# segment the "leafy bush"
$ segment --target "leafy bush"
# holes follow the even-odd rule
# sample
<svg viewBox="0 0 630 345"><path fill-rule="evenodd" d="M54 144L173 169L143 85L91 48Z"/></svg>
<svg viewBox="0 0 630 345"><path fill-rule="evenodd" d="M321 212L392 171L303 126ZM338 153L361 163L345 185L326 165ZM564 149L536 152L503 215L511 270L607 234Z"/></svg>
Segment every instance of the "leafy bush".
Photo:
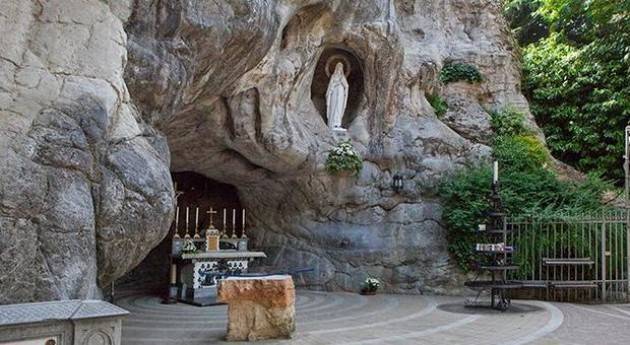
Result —
<svg viewBox="0 0 630 345"><path fill-rule="evenodd" d="M592 0L506 0L505 13L513 29L519 33L536 31L536 35L519 36L523 47L523 90L530 103L532 112L547 138L547 144L555 156L583 171L593 172L615 180L618 185L622 182L623 129L630 119L630 84L626 81L630 70L630 1Z"/></svg>
<svg viewBox="0 0 630 345"><path fill-rule="evenodd" d="M449 62L444 66L440 72L439 79L445 84L452 83L450 82L465 81L472 83L481 82L482 78L481 74L475 66L470 64Z"/></svg>
<svg viewBox="0 0 630 345"><path fill-rule="evenodd" d="M427 95L427 100L429 103L433 108L438 118L442 117L447 111L448 109L448 105L444 99L439 96L440 95L434 94L436 95Z"/></svg>
<svg viewBox="0 0 630 345"><path fill-rule="evenodd" d="M325 165L328 172L332 174L338 174L344 172L350 172L354 175L356 175L362 170L362 158L354 149L350 140L341 142L330 150Z"/></svg>
<svg viewBox="0 0 630 345"><path fill-rule="evenodd" d="M529 132L524 125L525 115L521 112L511 106L507 106L498 111L491 113L491 126L496 135L500 136L511 135L521 135Z"/></svg>
<svg viewBox="0 0 630 345"><path fill-rule="evenodd" d="M542 168L546 168L551 159L550 155L547 149L539 139L532 135L517 135L515 136L499 136L494 141L494 155L497 160L505 165L515 169L521 170L526 169L532 170Z"/></svg>
<svg viewBox="0 0 630 345"><path fill-rule="evenodd" d="M493 140L494 157L498 160L501 171L500 179L501 187L500 192L505 210L510 214L532 214L541 215L559 212L574 214L602 209L600 201L602 193L611 187L598 178L591 176L584 182L560 181L555 174L547 168L550 156L546 148L536 137L516 129L521 127L510 121L505 121L507 128L498 128L498 133L510 133L498 136ZM477 224L486 222L486 216L490 204L488 198L491 192L492 171L489 163L463 170L445 181L440 186L440 194L443 199L443 220L448 231L448 248L462 269L468 270L472 262L479 259L472 246L479 240L475 232Z"/></svg>
<svg viewBox="0 0 630 345"><path fill-rule="evenodd" d="M622 63L623 49L607 52L605 57L595 51L595 45L579 49L560 42L556 34L536 45L525 49L524 62L525 81L524 86L525 93L531 101L532 112L546 135L548 144L554 155L584 171L592 171L622 181L623 129L630 118L630 85L627 81L627 74L630 70L628 61Z"/></svg>

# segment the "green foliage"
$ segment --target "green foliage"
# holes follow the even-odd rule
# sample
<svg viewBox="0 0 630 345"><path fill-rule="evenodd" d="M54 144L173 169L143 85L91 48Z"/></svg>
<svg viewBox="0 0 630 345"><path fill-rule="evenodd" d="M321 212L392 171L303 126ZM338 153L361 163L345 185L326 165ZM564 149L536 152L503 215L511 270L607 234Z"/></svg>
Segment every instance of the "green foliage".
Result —
<svg viewBox="0 0 630 345"><path fill-rule="evenodd" d="M495 157L498 161L515 169L524 169L533 170L541 168L546 168L550 162L550 155L547 149L541 141L536 137L532 135L517 135L513 136L503 136L497 137L494 141L494 153Z"/></svg>
<svg viewBox="0 0 630 345"><path fill-rule="evenodd" d="M555 34L535 46L531 46L525 49L524 62L524 71L526 78L524 84L525 93L531 101L531 109L546 135L551 152L562 160L568 162L585 171L592 171L620 181L622 176L623 129L630 119L630 85L627 81L627 74L630 70L630 63L622 61L623 50L611 51L596 51L601 48L591 45L579 49L559 41L559 35Z"/></svg>
<svg viewBox="0 0 630 345"><path fill-rule="evenodd" d="M520 135L528 132L524 124L525 118L524 114L511 106L509 106L497 111L491 113L491 126L496 135L500 136L511 135Z"/></svg>
<svg viewBox="0 0 630 345"><path fill-rule="evenodd" d="M444 99L437 94L433 95L427 95L427 100L433 108L438 118L442 117L446 113L448 109L448 105Z"/></svg>
<svg viewBox="0 0 630 345"><path fill-rule="evenodd" d="M513 128L521 128L510 121L504 121L511 130L498 128L498 132L508 134L496 136L493 143L494 154L501 169L501 195L505 210L510 214L532 214L541 215L562 212L570 214L599 210L602 206L600 202L602 192L611 186L592 175L586 182L560 181L555 174L547 168L550 158L549 154L545 147L535 136ZM449 250L462 269L468 270L472 261L478 259L472 245L479 239L474 232L478 224L485 222L489 204L488 197L491 191L491 168L488 163L479 166L468 168L443 182L440 187L440 194L443 199L443 220L448 230Z"/></svg>
<svg viewBox="0 0 630 345"><path fill-rule="evenodd" d="M508 0L504 11L515 30L532 21L542 22L550 29L546 35L537 38L523 50L523 90L530 103L533 114L546 135L548 144L553 155L583 171L600 174L621 184L622 179L623 129L630 119L630 84L627 79L630 72L630 1L608 0ZM515 8L527 9L528 17L524 18L515 14Z"/></svg>
<svg viewBox="0 0 630 345"><path fill-rule="evenodd" d="M334 175L344 172L349 172L356 176L361 171L362 167L362 158L354 149L349 139L341 142L330 150L326 162L326 168L329 173Z"/></svg>
<svg viewBox="0 0 630 345"><path fill-rule="evenodd" d="M546 18L537 11L541 5L541 1L535 0L511 0L505 2L504 9L504 14L514 35L517 39L520 45L525 45L536 42L549 34L549 25Z"/></svg>
<svg viewBox="0 0 630 345"><path fill-rule="evenodd" d="M442 69L439 77L440 81L446 84L453 82L462 81L466 81L470 83L482 82L482 77L479 71L474 65L463 63L448 62Z"/></svg>

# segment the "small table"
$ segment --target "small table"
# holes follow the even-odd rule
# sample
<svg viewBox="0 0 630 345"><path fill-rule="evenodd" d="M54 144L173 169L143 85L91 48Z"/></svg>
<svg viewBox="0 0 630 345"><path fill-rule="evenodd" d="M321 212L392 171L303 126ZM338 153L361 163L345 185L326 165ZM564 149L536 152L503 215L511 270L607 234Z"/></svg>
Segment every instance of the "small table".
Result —
<svg viewBox="0 0 630 345"><path fill-rule="evenodd" d="M266 258L265 253L256 251L221 250L219 251L210 251L194 253L190 254L182 253L179 257L175 258L175 262L179 276L178 300L195 305L204 306L219 304L216 299L217 295L217 285L218 281L228 276L247 272L249 261L258 258Z"/></svg>

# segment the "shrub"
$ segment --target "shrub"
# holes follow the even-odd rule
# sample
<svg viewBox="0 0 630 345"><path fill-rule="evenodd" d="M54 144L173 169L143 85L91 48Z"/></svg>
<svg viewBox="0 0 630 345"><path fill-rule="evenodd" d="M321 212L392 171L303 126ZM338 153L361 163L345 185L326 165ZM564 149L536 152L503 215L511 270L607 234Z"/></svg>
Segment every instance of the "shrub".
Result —
<svg viewBox="0 0 630 345"><path fill-rule="evenodd" d="M326 162L326 168L328 172L334 175L344 172L350 172L354 175L357 175L362 169L362 157L357 153L349 140L341 142L330 150Z"/></svg>
<svg viewBox="0 0 630 345"><path fill-rule="evenodd" d="M532 112L546 135L550 149L560 159L571 163L580 170L601 173L608 177L617 179L618 183L622 180L623 130L630 117L630 89L627 82L627 74L630 69L630 59L624 60L624 48L588 46L577 48L561 42L557 34L552 36L524 50L524 92L530 101Z"/></svg>
<svg viewBox="0 0 630 345"><path fill-rule="evenodd" d="M584 182L560 181L552 170L546 168L551 158L546 148L536 137L521 130L521 126L511 121L496 121L495 124L506 124L505 128L498 127L497 132L505 134L496 136L493 142L494 155L501 169L500 181L501 185L500 193L505 211L510 214L533 214L540 215L557 213L574 214L599 210L603 207L600 201L602 193L612 186L593 175ZM469 270L472 262L479 259L472 247L479 240L475 232L477 225L486 221L486 215L490 205L488 198L491 192L491 164L482 164L464 170L445 180L439 189L443 202L443 220L448 232L448 249L462 269Z"/></svg>
<svg viewBox="0 0 630 345"><path fill-rule="evenodd" d="M482 77L480 73L477 68L473 65L464 63L459 63L449 62L441 69L439 77L440 81L446 84L453 82L462 81L466 81L470 83L482 82Z"/></svg>
<svg viewBox="0 0 630 345"><path fill-rule="evenodd" d="M507 18L518 36L523 50L523 92L528 99L534 116L547 138L547 143L553 155L581 170L599 173L616 180L617 185L622 185L623 130L630 118L630 89L627 78L630 67L630 1L610 0L505 0L504 7Z"/></svg>
<svg viewBox="0 0 630 345"><path fill-rule="evenodd" d="M525 118L524 114L511 106L507 106L498 111L492 112L490 113L491 117L491 126L496 135L500 136L509 135L519 135L528 133L529 131L524 124Z"/></svg>
<svg viewBox="0 0 630 345"><path fill-rule="evenodd" d="M429 103L433 108L438 118L442 117L447 111L448 109L448 105L444 99L440 96L436 94L434 95L427 95L427 100Z"/></svg>
<svg viewBox="0 0 630 345"><path fill-rule="evenodd" d="M493 143L494 151L494 155L497 160L502 163L502 166L508 166L514 169L525 170L530 170L546 168L548 163L550 163L551 157L547 149L539 139L532 135L519 135L515 136L500 136L496 138Z"/></svg>

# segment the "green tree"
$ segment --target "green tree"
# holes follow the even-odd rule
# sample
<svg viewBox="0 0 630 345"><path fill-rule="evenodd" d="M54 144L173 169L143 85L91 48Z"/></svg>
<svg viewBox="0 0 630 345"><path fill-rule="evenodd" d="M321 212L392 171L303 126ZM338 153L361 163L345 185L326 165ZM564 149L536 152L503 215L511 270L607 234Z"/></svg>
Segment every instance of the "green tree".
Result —
<svg viewBox="0 0 630 345"><path fill-rule="evenodd" d="M622 179L623 129L630 119L630 83L628 77L630 73L630 1L612 0L512 0L505 3L506 16L512 23L513 29L521 31L533 22L540 23L549 30L546 34L519 40L523 45L523 90L531 105L532 111L547 137L547 141L553 155L583 171L599 173L620 183ZM523 11L520 16L515 14L519 9Z"/></svg>

